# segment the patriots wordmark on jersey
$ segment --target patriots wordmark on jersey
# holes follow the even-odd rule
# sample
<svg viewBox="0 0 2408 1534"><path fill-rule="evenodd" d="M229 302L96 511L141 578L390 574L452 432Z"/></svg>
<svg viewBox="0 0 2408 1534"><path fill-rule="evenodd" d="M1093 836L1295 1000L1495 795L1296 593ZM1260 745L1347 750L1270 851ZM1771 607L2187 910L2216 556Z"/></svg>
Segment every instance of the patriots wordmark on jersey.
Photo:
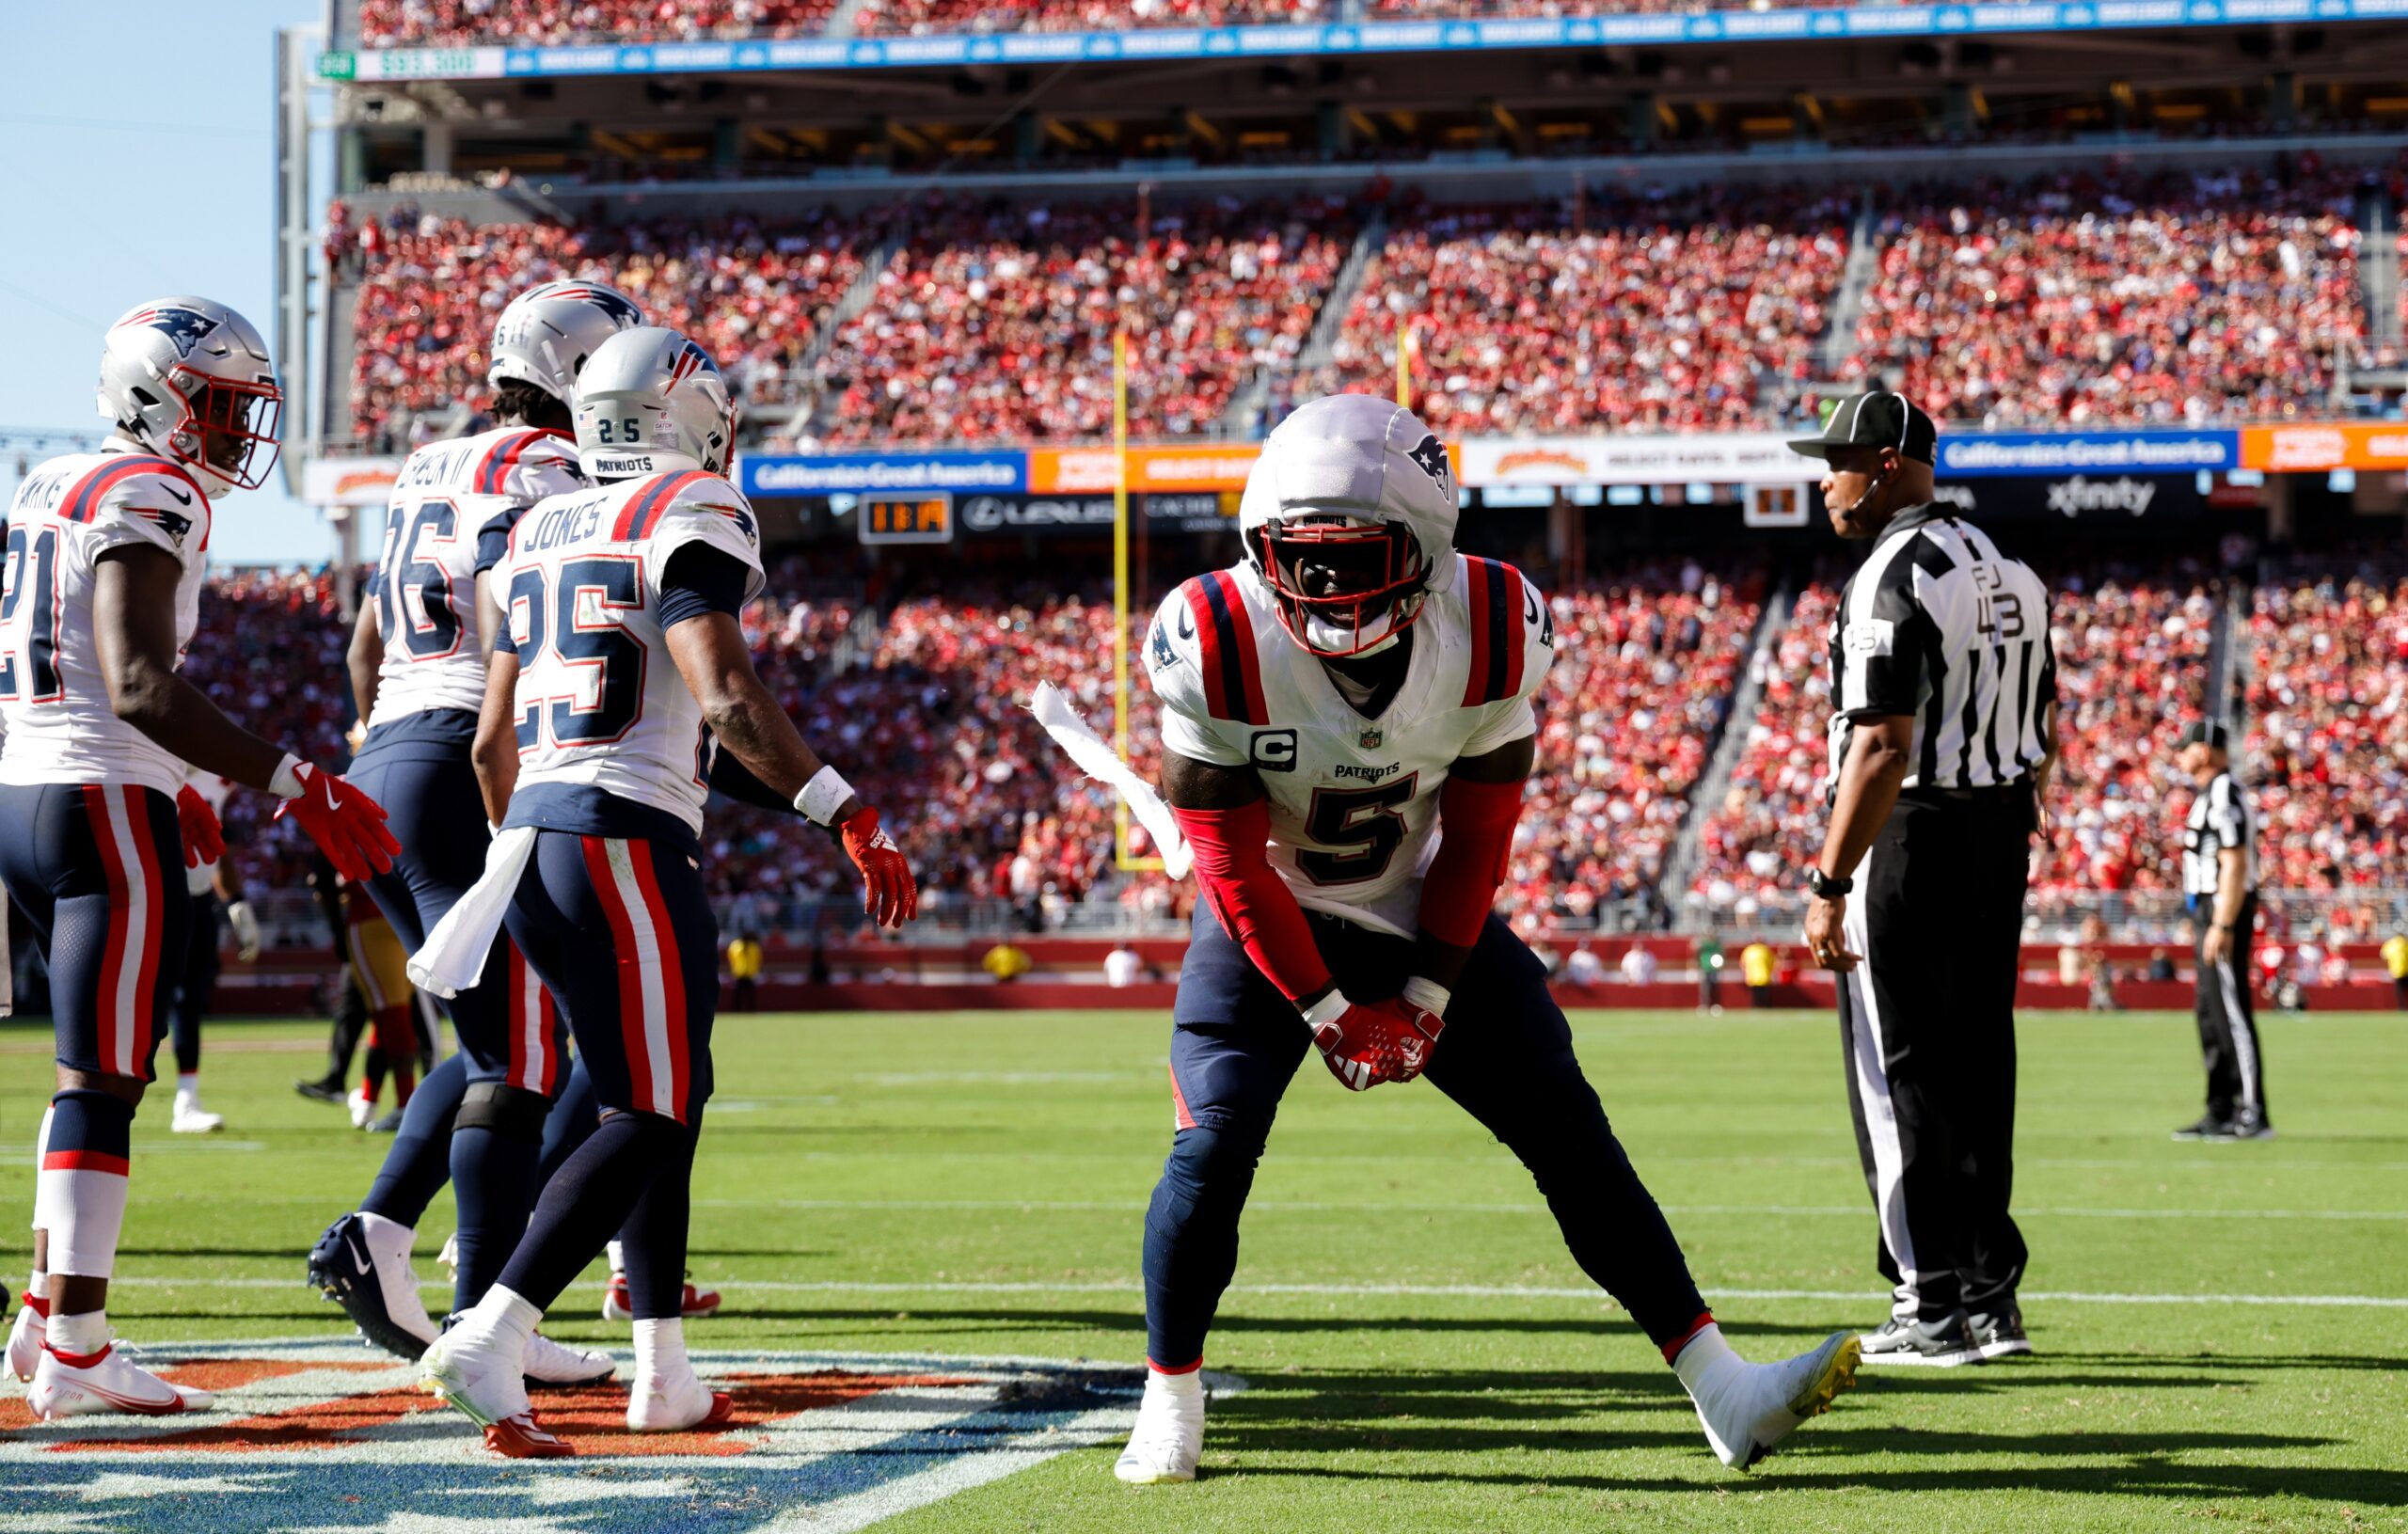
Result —
<svg viewBox="0 0 2408 1534"><path fill-rule="evenodd" d="M1323 662L1292 640L1279 622L1273 594L1248 562L1188 580L1164 600L1146 642L1147 668L1162 706L1163 744L1169 751L1212 765L1254 767L1268 793L1272 830L1271 861L1300 903L1400 937L1415 934L1422 875L1435 852L1438 794L1452 762L1487 753L1536 732L1533 699L1553 660L1553 621L1539 592L1510 563L1450 554L1415 626L1406 677L1381 715L1366 718L1341 696Z"/></svg>
<svg viewBox="0 0 2408 1534"><path fill-rule="evenodd" d="M404 463L391 491L381 554L371 585L383 652L371 728L433 709L478 710L484 688L484 657L478 650L475 577L499 561L517 518L542 498L584 488L574 441L564 434L538 428L509 427L419 448Z"/></svg>
<svg viewBox="0 0 2408 1534"><path fill-rule="evenodd" d="M179 656L196 630L211 520L208 497L187 468L114 439L97 453L65 455L43 463L17 489L8 521L5 577L0 577L0 717L6 720L6 745L0 748L0 782L18 784L71 783L140 784L172 797L184 781L185 765L115 715L99 664L92 624L97 561L110 549L135 545L157 546L180 561L174 617Z"/></svg>
<svg viewBox="0 0 2408 1534"><path fill-rule="evenodd" d="M666 651L660 600L671 560L681 550L697 544L740 561L746 571L745 601L757 596L764 585L756 519L739 491L718 475L688 470L656 475L547 498L521 516L493 578L509 621L496 646L514 648L519 664L515 704L520 770L510 806L509 825L592 825L601 799L628 800L672 814L698 835L708 793L708 741L699 705Z"/></svg>

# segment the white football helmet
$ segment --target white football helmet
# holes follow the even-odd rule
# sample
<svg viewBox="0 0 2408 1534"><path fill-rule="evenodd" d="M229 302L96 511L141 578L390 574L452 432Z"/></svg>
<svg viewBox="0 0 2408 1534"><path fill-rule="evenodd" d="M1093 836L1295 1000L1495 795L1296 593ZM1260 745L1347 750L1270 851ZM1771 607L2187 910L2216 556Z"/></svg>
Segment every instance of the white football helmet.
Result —
<svg viewBox="0 0 2408 1534"><path fill-rule="evenodd" d="M1456 490L1445 447L1418 416L1388 401L1366 394L1341 394L1312 401L1292 413L1266 439L1244 489L1238 519L1245 555L1275 594L1283 625L1298 642L1316 655L1332 659L1371 654L1388 647L1420 615L1428 593L1446 580L1459 513Z"/></svg>
<svg viewBox="0 0 2408 1534"><path fill-rule="evenodd" d="M575 419L580 464L597 482L686 468L723 475L730 460L737 413L724 380L715 363L700 346L674 330L646 326L622 331L604 341L586 361L578 386Z"/></svg>
<svg viewBox="0 0 2408 1534"><path fill-rule="evenodd" d="M577 402L576 385L580 372L599 347L614 334L646 324L642 310L631 298L604 284L581 281L555 281L537 286L513 299L498 319L493 338L487 379L489 386L515 379L540 388L573 409Z"/></svg>
<svg viewBox="0 0 2408 1534"><path fill-rule="evenodd" d="M163 298L126 312L105 334L98 384L98 412L151 451L190 467L212 496L234 489L255 489L264 483L278 453L282 397L263 339L248 321L226 306L192 295Z"/></svg>

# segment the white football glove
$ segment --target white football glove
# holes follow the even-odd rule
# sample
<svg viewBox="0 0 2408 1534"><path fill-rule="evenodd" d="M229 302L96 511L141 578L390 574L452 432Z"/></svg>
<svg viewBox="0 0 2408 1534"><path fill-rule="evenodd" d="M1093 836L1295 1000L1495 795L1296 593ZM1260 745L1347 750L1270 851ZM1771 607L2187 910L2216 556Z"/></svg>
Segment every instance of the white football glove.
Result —
<svg viewBox="0 0 2408 1534"><path fill-rule="evenodd" d="M262 949L261 930L253 907L247 900L236 900L228 905L226 914L236 938L238 957L246 963L257 960Z"/></svg>

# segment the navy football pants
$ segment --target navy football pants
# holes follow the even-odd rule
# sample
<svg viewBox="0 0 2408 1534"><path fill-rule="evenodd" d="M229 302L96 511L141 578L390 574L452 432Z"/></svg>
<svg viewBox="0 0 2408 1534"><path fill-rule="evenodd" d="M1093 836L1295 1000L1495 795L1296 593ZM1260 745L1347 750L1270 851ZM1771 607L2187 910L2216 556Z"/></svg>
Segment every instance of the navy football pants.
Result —
<svg viewBox="0 0 2408 1534"><path fill-rule="evenodd" d="M49 968L56 1060L62 1067L150 1081L180 972L193 907L185 889L181 833L172 796L135 785L45 784L0 787L0 880L31 924L38 947Z"/></svg>
<svg viewBox="0 0 2408 1534"><path fill-rule="evenodd" d="M1706 1310L1664 1217L1629 1163L1575 1056L1568 1023L1546 988L1543 965L1502 922L1491 916L1454 990L1449 1021L1424 1078L1480 1121L1529 1168L1580 1268L1616 1298L1659 1347L1687 1337ZM1177 992L1170 1062L1177 1132L1147 1217L1144 1249L1149 1363L1171 1371L1194 1367L1236 1262L1240 1216L1280 1099L1313 1047L1299 1015L1199 903ZM1368 1002L1394 995L1411 970L1414 944L1327 915L1308 914L1319 950L1350 999ZM1312 1090L1342 1091L1314 1061Z"/></svg>

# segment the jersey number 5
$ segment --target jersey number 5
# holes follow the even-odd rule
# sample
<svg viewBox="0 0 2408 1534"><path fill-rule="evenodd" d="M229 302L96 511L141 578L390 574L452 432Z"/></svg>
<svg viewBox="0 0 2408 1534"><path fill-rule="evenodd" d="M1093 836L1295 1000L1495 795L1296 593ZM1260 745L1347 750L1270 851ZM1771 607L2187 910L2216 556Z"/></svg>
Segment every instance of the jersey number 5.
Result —
<svg viewBox="0 0 2408 1534"><path fill-rule="evenodd" d="M1320 847L1297 850L1297 867L1316 883L1326 885L1364 882L1385 875L1408 830L1397 808L1414 800L1418 776L1414 772L1377 786L1355 789L1316 787L1307 814L1306 835Z"/></svg>
<svg viewBox="0 0 2408 1534"><path fill-rule="evenodd" d="M519 570L509 587L508 607L518 664L516 742L521 752L536 748L547 727L556 746L589 746L621 739L641 715L647 660L646 647L610 613L642 608L641 567L632 557L594 557L566 561L553 577L540 567ZM537 667L549 647L553 670L540 675Z"/></svg>
<svg viewBox="0 0 2408 1534"><path fill-rule="evenodd" d="M59 530L46 525L29 535L24 526L9 528L6 545L5 596L0 596L0 699L31 703L59 702L65 695L56 663L58 619L56 567Z"/></svg>

